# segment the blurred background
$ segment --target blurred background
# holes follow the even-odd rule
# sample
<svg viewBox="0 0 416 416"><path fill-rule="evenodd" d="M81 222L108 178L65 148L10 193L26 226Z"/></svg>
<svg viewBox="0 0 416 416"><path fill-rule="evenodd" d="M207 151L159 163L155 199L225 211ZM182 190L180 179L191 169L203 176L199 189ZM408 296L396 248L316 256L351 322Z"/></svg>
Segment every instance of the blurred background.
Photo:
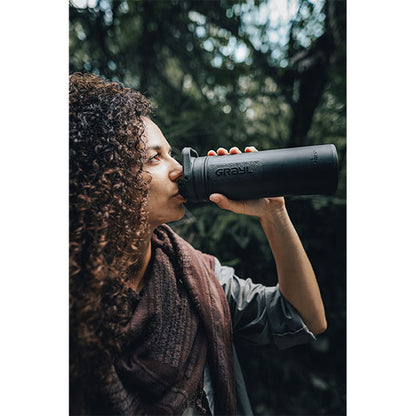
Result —
<svg viewBox="0 0 416 416"><path fill-rule="evenodd" d="M344 0L156 0L152 1L70 0L69 71L92 72L139 90L154 103L154 119L178 155L184 146L192 146L201 155L220 146L226 147L254 145L260 150L331 143L336 144L340 165L340 178L337 192L334 196L286 197L288 210L316 272L327 312L328 330L315 343L281 351L271 347L257 348L242 346L238 349L254 413L260 415L346 415L346 5ZM212 204L187 204L186 215L181 221L172 224L173 228L198 249L217 256L223 264L233 266L238 276L268 285L276 284L275 264L258 220L220 210Z"/></svg>

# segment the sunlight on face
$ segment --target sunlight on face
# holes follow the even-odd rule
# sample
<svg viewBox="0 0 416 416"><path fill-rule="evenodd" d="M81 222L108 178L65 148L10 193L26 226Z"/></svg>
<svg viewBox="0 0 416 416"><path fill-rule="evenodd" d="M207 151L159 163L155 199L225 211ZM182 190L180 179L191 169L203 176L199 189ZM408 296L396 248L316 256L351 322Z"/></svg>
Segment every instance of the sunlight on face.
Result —
<svg viewBox="0 0 416 416"><path fill-rule="evenodd" d="M171 156L171 147L156 124L148 118L144 118L145 129L145 140L147 148L147 154L143 169L145 171L151 175L148 199L149 216L148 218L149 224L153 229L164 223L177 220L183 217L185 212L183 204L186 200L179 194L178 182L182 175L182 166Z"/></svg>

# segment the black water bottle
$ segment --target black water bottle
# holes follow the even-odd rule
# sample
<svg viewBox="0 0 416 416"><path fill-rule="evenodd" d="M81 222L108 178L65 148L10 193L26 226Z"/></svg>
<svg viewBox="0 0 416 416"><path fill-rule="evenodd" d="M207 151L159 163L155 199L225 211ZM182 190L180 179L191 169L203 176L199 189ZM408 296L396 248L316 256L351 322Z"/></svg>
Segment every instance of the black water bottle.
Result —
<svg viewBox="0 0 416 416"><path fill-rule="evenodd" d="M228 155L199 157L194 149L186 147L182 150L183 176L179 184L179 192L190 202L199 202L208 201L211 193L221 193L234 200L253 199L263 197L299 195L331 194L336 191L338 182L338 161L336 147L332 144L252 152Z"/></svg>

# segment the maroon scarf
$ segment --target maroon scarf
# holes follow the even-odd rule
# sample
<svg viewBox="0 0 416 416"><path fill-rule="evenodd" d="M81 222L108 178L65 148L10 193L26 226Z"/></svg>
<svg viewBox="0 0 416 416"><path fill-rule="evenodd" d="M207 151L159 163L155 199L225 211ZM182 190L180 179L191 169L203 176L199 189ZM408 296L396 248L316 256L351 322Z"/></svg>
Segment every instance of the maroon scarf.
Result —
<svg viewBox="0 0 416 416"><path fill-rule="evenodd" d="M199 404L202 396L204 366L207 360L210 366L215 398L215 413L219 415L235 415L235 394L231 320L229 308L225 295L214 273L214 258L195 249L171 230L168 226L164 225L156 229L152 238L152 258L145 276L145 286L139 298L138 303L127 329L129 342L125 349L124 359L116 367L113 378L114 384L110 400L117 413L132 415L181 415L190 404Z"/></svg>

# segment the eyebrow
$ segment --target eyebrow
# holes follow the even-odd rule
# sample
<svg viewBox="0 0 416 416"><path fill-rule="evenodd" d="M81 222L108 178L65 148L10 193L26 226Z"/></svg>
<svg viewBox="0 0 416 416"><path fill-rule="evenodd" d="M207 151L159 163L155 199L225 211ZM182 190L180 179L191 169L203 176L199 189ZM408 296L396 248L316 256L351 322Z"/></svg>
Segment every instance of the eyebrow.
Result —
<svg viewBox="0 0 416 416"><path fill-rule="evenodd" d="M160 151L162 150L162 146L158 145L152 145L147 148L147 150L151 150ZM172 152L172 148L170 146L168 149L168 153L171 153Z"/></svg>

